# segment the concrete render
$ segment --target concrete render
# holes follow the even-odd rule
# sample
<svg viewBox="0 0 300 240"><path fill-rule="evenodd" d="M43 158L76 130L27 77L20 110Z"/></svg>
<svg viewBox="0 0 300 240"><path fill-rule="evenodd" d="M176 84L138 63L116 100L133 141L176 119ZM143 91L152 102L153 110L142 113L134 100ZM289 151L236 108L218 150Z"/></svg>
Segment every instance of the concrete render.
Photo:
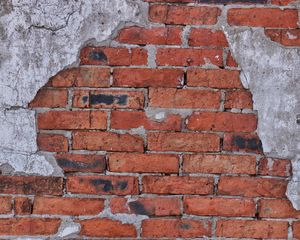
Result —
<svg viewBox="0 0 300 240"><path fill-rule="evenodd" d="M0 134L5 137L0 138L0 168L2 172L28 175L61 176L62 172L52 155L46 155L37 151L35 112L27 109L27 105L35 96L37 92L50 78L63 69L78 65L78 57L80 49L87 44L101 45L107 40L112 39L118 29L126 25L137 24L143 26L149 26L147 19L147 5L140 0L90 0L82 1L70 0L66 1L54 0L3 0L0 5ZM242 69L241 76L244 87L249 89L253 94L254 110L258 110L258 134L262 142L264 151L267 156L293 159L293 176L289 184L287 195L296 209L300 209L300 126L297 122L297 117L300 113L300 48L284 47L268 39L260 28L234 28L226 25L226 10L219 20L218 27L223 27L228 39L231 50L236 60ZM163 116L169 111L151 109L148 115L158 114ZM149 64L156 66L150 55Z"/></svg>

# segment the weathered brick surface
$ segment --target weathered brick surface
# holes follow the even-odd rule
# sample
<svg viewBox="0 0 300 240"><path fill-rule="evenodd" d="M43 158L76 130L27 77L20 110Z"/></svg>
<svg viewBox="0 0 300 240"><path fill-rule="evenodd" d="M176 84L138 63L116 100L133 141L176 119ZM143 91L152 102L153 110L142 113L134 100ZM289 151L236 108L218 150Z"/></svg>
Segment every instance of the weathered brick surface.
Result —
<svg viewBox="0 0 300 240"><path fill-rule="evenodd" d="M253 109L252 93L243 86L240 77L242 70L235 60L222 27L227 24L240 30L246 27L261 27L267 38L285 47L299 47L298 11L292 0L143 0L150 24L135 26L127 25L102 46L83 46L79 55L79 66L63 70L51 78L28 106L36 115L38 154L44 154L51 163L61 168L58 176L25 176L18 172L11 176L9 166L1 164L0 181L0 238L57 239L66 223L72 221L80 225L80 232L65 238L74 239L265 239L300 239L300 211L296 211L286 197L286 187L291 175L291 160L271 158L263 153L263 147L257 133L257 113Z"/></svg>

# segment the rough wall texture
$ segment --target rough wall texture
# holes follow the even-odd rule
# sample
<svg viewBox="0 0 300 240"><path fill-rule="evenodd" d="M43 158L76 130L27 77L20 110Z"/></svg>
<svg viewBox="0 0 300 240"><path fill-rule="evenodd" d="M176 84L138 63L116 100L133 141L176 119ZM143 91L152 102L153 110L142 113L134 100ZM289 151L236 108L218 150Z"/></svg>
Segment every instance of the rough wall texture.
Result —
<svg viewBox="0 0 300 240"><path fill-rule="evenodd" d="M295 208L299 208L299 168L297 162L299 155L299 126L296 121L299 110L299 37L297 4L286 1L219 1L215 3L190 0L169 0L125 1L59 1L52 4L47 1L7 1L2 3L0 29L3 33L1 49L1 121L0 159L2 174L0 178L0 234L4 239L18 236L42 239L77 238L175 238L300 239L299 213L286 198L287 184L290 179L288 194ZM293 176L291 176L291 159L293 164Z"/></svg>

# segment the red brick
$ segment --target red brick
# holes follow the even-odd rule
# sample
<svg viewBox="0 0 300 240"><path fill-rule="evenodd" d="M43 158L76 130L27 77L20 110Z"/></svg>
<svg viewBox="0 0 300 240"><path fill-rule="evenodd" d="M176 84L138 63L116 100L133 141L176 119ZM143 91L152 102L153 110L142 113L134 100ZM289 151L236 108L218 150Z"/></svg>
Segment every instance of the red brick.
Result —
<svg viewBox="0 0 300 240"><path fill-rule="evenodd" d="M132 26L134 27L130 27L122 29L119 33L118 38L117 36L117 41L124 43L133 44L137 44L144 45L148 44L165 45L179 45L182 43L181 36L182 32L182 28L176 27L168 27L166 28L162 27L158 27L150 28L148 29L136 26Z"/></svg>
<svg viewBox="0 0 300 240"><path fill-rule="evenodd" d="M293 222L292 229L293 227L293 235L294 239L300 239L300 222Z"/></svg>
<svg viewBox="0 0 300 240"><path fill-rule="evenodd" d="M183 171L189 173L202 173L223 174L256 174L256 156L238 155L185 155L183 163Z"/></svg>
<svg viewBox="0 0 300 240"><path fill-rule="evenodd" d="M214 186L213 178L209 177L199 177L177 176L144 176L142 180L143 184L143 193L164 194L201 194L199 195L212 194L213 192L213 184Z"/></svg>
<svg viewBox="0 0 300 240"><path fill-rule="evenodd" d="M192 68L194 69L189 69L187 72L187 84L188 86L197 87L204 87L219 88L223 89L232 88L243 88L243 87L240 80L240 72L235 70L213 69L206 69Z"/></svg>
<svg viewBox="0 0 300 240"><path fill-rule="evenodd" d="M283 180L266 178L248 177L237 177L221 176L218 187L218 194L221 195L242 196L249 197L268 197L285 198L285 193L287 185L287 181Z"/></svg>
<svg viewBox="0 0 300 240"><path fill-rule="evenodd" d="M190 47L191 46L200 46L227 47L228 43L224 33L220 30L216 30L200 28L199 29L195 28L192 28L188 39Z"/></svg>
<svg viewBox="0 0 300 240"><path fill-rule="evenodd" d="M110 69L108 68L88 67L90 68L81 67L83 68L73 68L64 70L58 73L57 75L50 79L50 82L51 86L56 87L109 87L110 85Z"/></svg>
<svg viewBox="0 0 300 240"><path fill-rule="evenodd" d="M242 134L244 133L238 134L230 134L225 133L224 138L223 145L223 149L227 151L233 151L248 152L259 153L263 153L262 145L260 140L256 134Z"/></svg>
<svg viewBox="0 0 300 240"><path fill-rule="evenodd" d="M148 118L145 112L120 111L113 111L111 114L111 128L114 129L129 129L143 127L147 130L168 130L179 131L181 128L181 117L182 116L173 114L167 115L165 119L157 121L152 119Z"/></svg>
<svg viewBox="0 0 300 240"><path fill-rule="evenodd" d="M135 214L151 216L171 216L180 215L180 198L160 197L147 197L145 198L140 198L136 200L129 200L125 198L112 198L110 201L110 207L113 213L120 213Z"/></svg>
<svg viewBox="0 0 300 240"><path fill-rule="evenodd" d="M149 94L149 107L174 108L191 108L212 109L218 109L220 105L221 95L219 91L201 90L180 89L164 88L157 88L153 89L150 89Z"/></svg>
<svg viewBox="0 0 300 240"><path fill-rule="evenodd" d="M126 48L119 48L97 47L86 47L81 50L80 57L80 61L81 65L99 65L122 66L128 66L132 64L134 65L138 65L141 61L140 56L141 52L133 52ZM140 65L144 65L145 61L147 60L147 56L143 53L143 63ZM144 49L142 53L145 51Z"/></svg>
<svg viewBox="0 0 300 240"><path fill-rule="evenodd" d="M219 237L224 237L243 238L276 239L287 239L288 235L288 222L278 221L263 221L255 220L257 221L251 220L219 220L217 223L216 235Z"/></svg>
<svg viewBox="0 0 300 240"><path fill-rule="evenodd" d="M251 217L255 216L256 209L254 201L249 199L244 199L222 198L200 197L184 197L184 211L186 214L206 216L215 216L238 217L247 216Z"/></svg>
<svg viewBox="0 0 300 240"><path fill-rule="evenodd" d="M252 114L245 114L226 112L195 112L187 118L187 128L191 130L210 131L236 132L255 132L257 125L257 119L256 115Z"/></svg>
<svg viewBox="0 0 300 240"><path fill-rule="evenodd" d="M142 138L138 136L134 135L126 134L121 134L110 132L74 132L73 135L73 149L78 150L88 150L111 151L140 152L144 152L144 143Z"/></svg>
<svg viewBox="0 0 300 240"><path fill-rule="evenodd" d="M152 2L150 3L154 2L158 2L171 3L194 3L198 1L199 0L143 0L146 2Z"/></svg>
<svg viewBox="0 0 300 240"><path fill-rule="evenodd" d="M29 105L30 108L42 108L46 107L51 108L65 108L67 104L68 95L67 90L57 89L45 89L45 88L39 90L36 96L32 102Z"/></svg>
<svg viewBox="0 0 300 240"><path fill-rule="evenodd" d="M138 179L134 177L128 176L71 176L67 178L67 191L73 193L89 194L106 195L113 195L111 194L120 195L131 195L138 194Z"/></svg>
<svg viewBox="0 0 300 240"><path fill-rule="evenodd" d="M137 235L136 228L131 224L124 224L120 221L113 220L106 218L98 219L100 218L94 218L96 219L91 219L78 221L81 225L81 230L80 235L82 236L93 237L120 237L118 238L125 237L136 237Z"/></svg>
<svg viewBox="0 0 300 240"><path fill-rule="evenodd" d="M285 46L300 46L300 29L293 29L289 30L283 29L267 29L266 31L265 29L265 34L273 41L275 41Z"/></svg>
<svg viewBox="0 0 300 240"><path fill-rule="evenodd" d="M73 216L92 215L96 215L100 213L104 208L104 199L98 199L76 198L70 198L48 197L35 197L34 203L33 214L52 215L69 215Z"/></svg>
<svg viewBox="0 0 300 240"><path fill-rule="evenodd" d="M232 55L230 51L229 50L226 61L226 66L233 67L238 67L238 65Z"/></svg>
<svg viewBox="0 0 300 240"><path fill-rule="evenodd" d="M146 49L140 48L134 48L132 49L131 50L131 65L142 65L144 66L148 64L148 53Z"/></svg>
<svg viewBox="0 0 300 240"><path fill-rule="evenodd" d="M8 214L12 212L12 198L10 197L0 197L0 214Z"/></svg>
<svg viewBox="0 0 300 240"><path fill-rule="evenodd" d="M250 92L243 90L240 90L236 91L227 91L225 97L225 109L237 108L238 109L252 109L253 105L252 99L252 95Z"/></svg>
<svg viewBox="0 0 300 240"><path fill-rule="evenodd" d="M166 238L164 237L173 238L186 238L207 237L211 236L211 222L202 220L177 219L148 219L143 221L142 222L142 237L161 238Z"/></svg>
<svg viewBox="0 0 300 240"><path fill-rule="evenodd" d="M300 211L295 210L289 200L277 199L261 199L259 202L259 217L264 218L294 218L299 219L300 217Z"/></svg>
<svg viewBox="0 0 300 240"><path fill-rule="evenodd" d="M106 129L107 125L107 113L99 111L47 111L49 112L38 113L38 129L64 130L81 129Z"/></svg>
<svg viewBox="0 0 300 240"><path fill-rule="evenodd" d="M234 9L229 9L227 18L229 25L248 26L256 27L289 28L297 28L298 16L298 11L295 9L284 9L284 10L272 8L249 8L245 9L238 8Z"/></svg>
<svg viewBox="0 0 300 240"><path fill-rule="evenodd" d="M101 155L81 154L58 154L55 156L58 164L64 171L65 172L90 172L101 173L105 171L106 165L105 160L105 156Z"/></svg>
<svg viewBox="0 0 300 240"><path fill-rule="evenodd" d="M179 161L178 156L174 155L166 154L146 154L124 153L113 153L109 155L109 170L113 172L131 172L140 173L138 172L145 173L178 173L179 169Z"/></svg>
<svg viewBox="0 0 300 240"><path fill-rule="evenodd" d="M62 195L63 186L63 179L59 177L51 177L31 176L0 176L0 194L15 194L38 195Z"/></svg>
<svg viewBox="0 0 300 240"><path fill-rule="evenodd" d="M14 211L16 215L28 215L32 213L32 206L33 208L32 200L30 198L24 197L16 197L14 200Z"/></svg>
<svg viewBox="0 0 300 240"><path fill-rule="evenodd" d="M61 220L60 219L36 218L1 218L0 221L0 235L5 236L24 236L29 235L27 236L34 235L49 235L56 234L60 225Z"/></svg>
<svg viewBox="0 0 300 240"><path fill-rule="evenodd" d="M183 152L181 151L188 152L216 152L220 150L220 136L213 134L191 133L148 133L148 149L154 151L176 151Z"/></svg>
<svg viewBox="0 0 300 240"><path fill-rule="evenodd" d="M184 77L184 71L177 69L158 69L126 68L122 68L120 69L115 69L113 74L114 78L113 86L124 87L176 87L182 84Z"/></svg>
<svg viewBox="0 0 300 240"><path fill-rule="evenodd" d="M39 148L39 150L43 151L56 152L67 152L68 150L68 141L66 137L62 135L56 134L38 134L37 139L37 144Z"/></svg>
<svg viewBox="0 0 300 240"><path fill-rule="evenodd" d="M110 108L119 109L127 108L132 109L142 109L144 106L144 93L141 91L132 91L112 90L108 91L104 90L95 90L91 91L85 90L78 90L74 91L73 102L73 107L80 108L97 108L112 109Z"/></svg>
<svg viewBox="0 0 300 240"><path fill-rule="evenodd" d="M260 160L258 172L261 175L273 176L277 176L286 177L291 176L291 164L290 160L280 159L266 158L264 158Z"/></svg>
<svg viewBox="0 0 300 240"><path fill-rule="evenodd" d="M220 9L216 7L201 7L183 6L161 5L152 5L149 9L149 20L153 22L163 23L168 24L194 25L212 25L216 24L221 13Z"/></svg>
<svg viewBox="0 0 300 240"><path fill-rule="evenodd" d="M203 49L183 48L157 48L156 61L157 65L162 66L199 66L204 65L208 63L218 66L223 66L223 54L221 49Z"/></svg>
<svg viewBox="0 0 300 240"><path fill-rule="evenodd" d="M295 2L297 0L272 0L271 3L275 5L285 6L290 4L291 3Z"/></svg>

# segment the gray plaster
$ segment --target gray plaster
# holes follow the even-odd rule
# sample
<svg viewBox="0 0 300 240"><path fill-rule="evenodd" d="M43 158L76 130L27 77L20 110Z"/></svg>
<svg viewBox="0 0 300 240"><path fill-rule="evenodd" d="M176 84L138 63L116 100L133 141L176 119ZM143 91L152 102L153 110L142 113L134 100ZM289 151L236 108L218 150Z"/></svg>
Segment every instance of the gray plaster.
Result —
<svg viewBox="0 0 300 240"><path fill-rule="evenodd" d="M300 112L300 48L286 48L272 41L265 36L263 29L232 29L226 28L225 31L230 44L231 49L236 60L239 64L242 70L241 77L245 88L249 88L253 96L254 109L258 111L258 127L257 131L262 143L265 154L268 156L293 159L293 177L288 186L287 195L296 209L300 210L300 125L297 124L297 116Z"/></svg>
<svg viewBox="0 0 300 240"><path fill-rule="evenodd" d="M98 44L110 37L116 29L129 22L141 23L145 18L145 3L139 0L92 0L88 1L66 0L39 0L5 0L0 2L0 119L0 166L9 164L17 173L44 175L60 175L62 171L56 171L54 157L37 154L35 117L33 111L25 109L30 101L34 98L38 90L53 76L66 67L78 65L78 57L80 49L88 43Z"/></svg>

